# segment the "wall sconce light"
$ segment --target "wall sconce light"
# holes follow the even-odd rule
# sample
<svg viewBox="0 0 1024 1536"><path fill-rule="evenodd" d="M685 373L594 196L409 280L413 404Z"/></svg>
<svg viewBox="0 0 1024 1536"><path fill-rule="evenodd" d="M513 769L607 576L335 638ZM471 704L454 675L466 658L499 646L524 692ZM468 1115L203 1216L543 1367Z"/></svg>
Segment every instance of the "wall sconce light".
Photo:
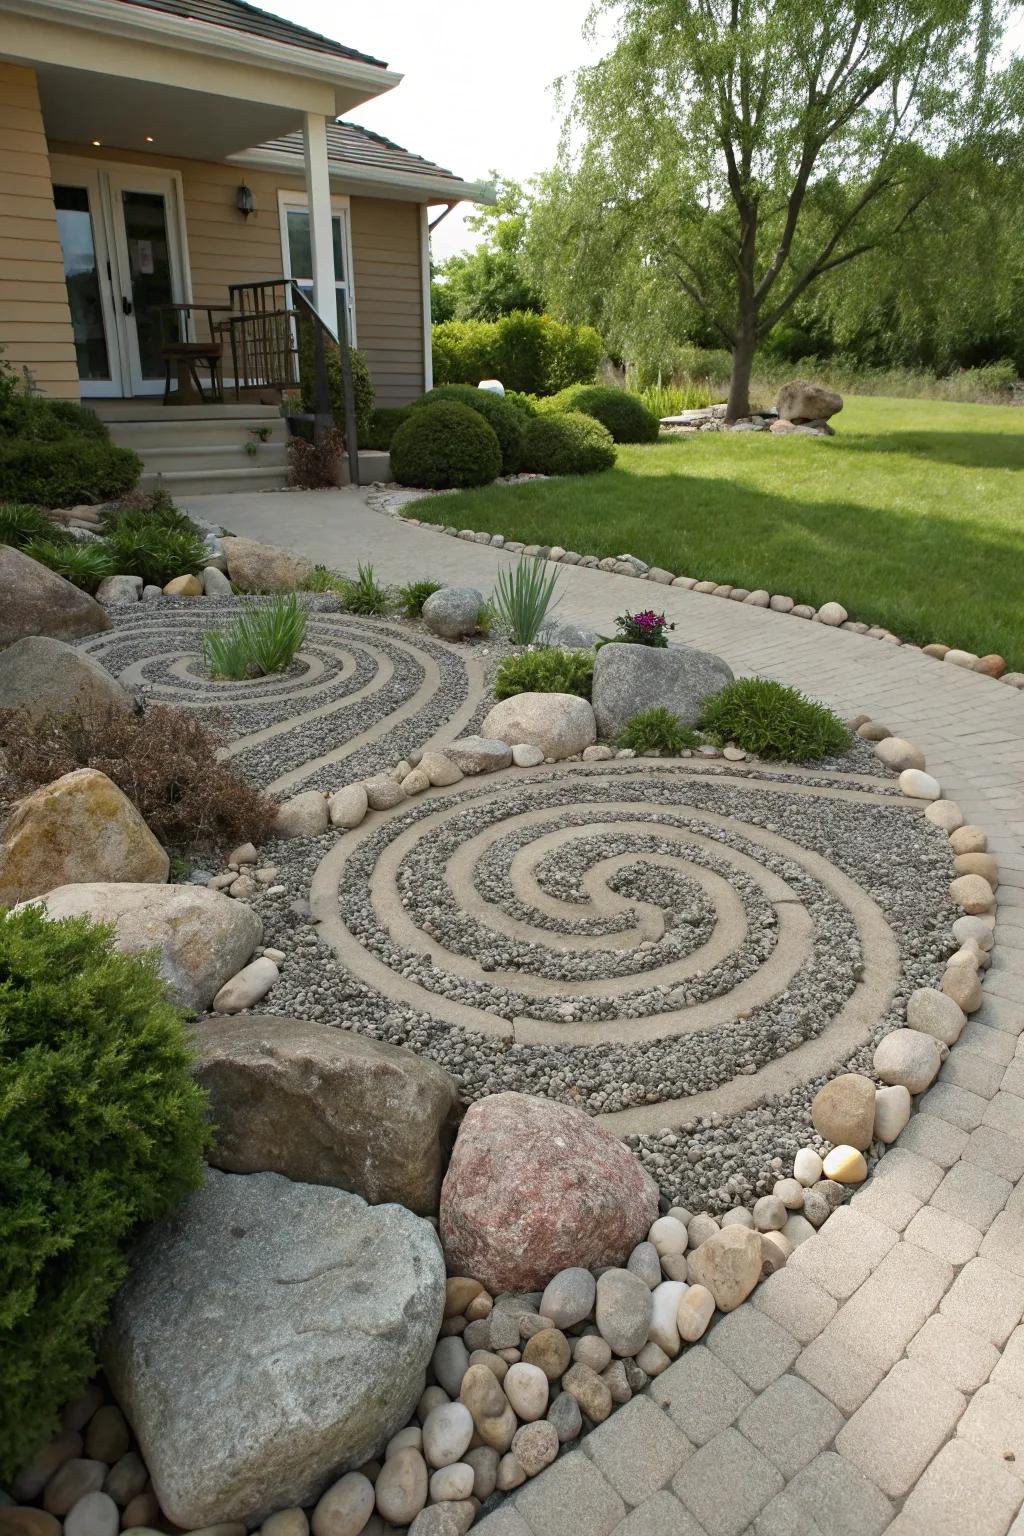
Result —
<svg viewBox="0 0 1024 1536"><path fill-rule="evenodd" d="M248 186L243 183L238 188L236 196L236 206L244 219L256 213L256 202L254 194Z"/></svg>

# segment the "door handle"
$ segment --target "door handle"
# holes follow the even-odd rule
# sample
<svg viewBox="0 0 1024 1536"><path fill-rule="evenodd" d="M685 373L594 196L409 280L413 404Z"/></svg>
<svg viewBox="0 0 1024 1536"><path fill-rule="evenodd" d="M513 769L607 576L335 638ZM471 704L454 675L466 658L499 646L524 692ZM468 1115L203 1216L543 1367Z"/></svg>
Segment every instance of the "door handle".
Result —
<svg viewBox="0 0 1024 1536"><path fill-rule="evenodd" d="M133 311L133 306L131 300L123 294L121 299L122 311L125 316L130 316Z"/></svg>

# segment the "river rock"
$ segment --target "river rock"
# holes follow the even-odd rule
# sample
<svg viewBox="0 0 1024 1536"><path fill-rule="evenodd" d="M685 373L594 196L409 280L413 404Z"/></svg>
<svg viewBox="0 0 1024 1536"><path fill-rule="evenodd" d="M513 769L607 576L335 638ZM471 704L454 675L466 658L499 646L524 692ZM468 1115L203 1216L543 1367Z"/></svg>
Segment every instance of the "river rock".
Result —
<svg viewBox="0 0 1024 1536"><path fill-rule="evenodd" d="M563 1391L554 1400L548 1410L547 1421L555 1428L560 1444L566 1444L577 1438L582 1430L582 1416L579 1403L571 1393Z"/></svg>
<svg viewBox="0 0 1024 1536"><path fill-rule="evenodd" d="M874 1102L875 1086L871 1079L859 1073L844 1073L826 1083L815 1095L811 1105L811 1117L815 1130L826 1140L835 1145L847 1144L863 1150L869 1146L872 1138L875 1108Z"/></svg>
<svg viewBox="0 0 1024 1536"><path fill-rule="evenodd" d="M603 738L614 739L632 716L651 707L663 706L689 726L697 725L705 701L733 680L734 674L723 659L709 652L685 646L674 646L664 649L632 644L610 644L602 647L596 654L592 690L592 698L598 733Z"/></svg>
<svg viewBox="0 0 1024 1536"><path fill-rule="evenodd" d="M483 603L483 595L477 589L456 587L445 587L429 596L423 605L422 616L423 622L432 633L442 638L453 640L476 634L478 625L478 616Z"/></svg>
<svg viewBox="0 0 1024 1536"><path fill-rule="evenodd" d="M0 906L9 906L72 883L115 881L165 883L169 870L169 858L130 800L107 775L86 767L61 776L18 801L4 828L0 851Z"/></svg>
<svg viewBox="0 0 1024 1536"><path fill-rule="evenodd" d="M548 1405L549 1392L548 1377L540 1367L523 1361L511 1365L502 1383L505 1394L520 1420L530 1422L541 1419Z"/></svg>
<svg viewBox="0 0 1024 1536"><path fill-rule="evenodd" d="M446 1279L440 1250L431 1226L398 1205L372 1207L348 1192L289 1181L275 1174L239 1176L208 1169L203 1189L187 1198L171 1217L143 1230L101 1350L108 1379L134 1428L163 1512L178 1525L193 1529L233 1519L256 1524L277 1508L313 1503L333 1476L361 1465L408 1419L416 1405L443 1311Z"/></svg>
<svg viewBox="0 0 1024 1536"><path fill-rule="evenodd" d="M894 1084L877 1089L875 1095L875 1115L873 1139L889 1144L897 1138L909 1121L912 1105L911 1094L902 1084Z"/></svg>
<svg viewBox="0 0 1024 1536"><path fill-rule="evenodd" d="M661 1263L658 1250L653 1242L648 1241L637 1246L630 1255L626 1267L644 1281L652 1291L661 1283L662 1277Z"/></svg>
<svg viewBox="0 0 1024 1536"><path fill-rule="evenodd" d="M143 589L143 581L140 576L132 574L116 574L105 577L99 582L96 592L96 601L108 608L132 606L141 600Z"/></svg>
<svg viewBox="0 0 1024 1536"><path fill-rule="evenodd" d="M995 891L999 885L998 863L994 857L982 849L975 849L971 851L957 852L954 861L954 873L959 876L971 874L981 876Z"/></svg>
<svg viewBox="0 0 1024 1536"><path fill-rule="evenodd" d="M359 1536L373 1512L375 1500L374 1484L361 1472L350 1472L331 1485L318 1501L307 1524L305 1514L300 1510L296 1512L302 1523L292 1522L281 1531L275 1529L286 1511L275 1514L262 1525L261 1536L302 1536L303 1527L312 1528L313 1536Z"/></svg>
<svg viewBox="0 0 1024 1536"><path fill-rule="evenodd" d="M395 1201L422 1215L436 1214L442 1175L459 1105L456 1083L442 1068L410 1050L345 1030L293 1018L257 1016L205 1019L195 1030L195 1076L209 1094L215 1141L207 1159L215 1166L233 1173L276 1172L303 1183L328 1185L352 1191L374 1205Z"/></svg>
<svg viewBox="0 0 1024 1536"><path fill-rule="evenodd" d="M120 1513L112 1498L102 1491L96 1490L87 1494L77 1501L65 1517L64 1530L65 1536L116 1536L120 1528Z"/></svg>
<svg viewBox="0 0 1024 1536"><path fill-rule="evenodd" d="M464 1462L473 1469L474 1477L472 1492L474 1497L484 1501L494 1492L500 1458L497 1452L490 1446L478 1446L465 1453Z"/></svg>
<svg viewBox="0 0 1024 1536"><path fill-rule="evenodd" d="M387 1523L404 1526L416 1518L426 1504L429 1484L428 1468L421 1452L410 1446L397 1451L385 1464L377 1478L375 1486L376 1509Z"/></svg>
<svg viewBox="0 0 1024 1536"><path fill-rule="evenodd" d="M910 768L902 771L899 776L898 784L902 794L909 798L915 798L935 802L941 798L941 786L934 776L918 769Z"/></svg>
<svg viewBox="0 0 1024 1536"><path fill-rule="evenodd" d="M221 541L223 553L227 563L227 574L233 584L245 591L280 592L294 591L313 573L313 565L308 559L287 550L244 537L224 536Z"/></svg>
<svg viewBox="0 0 1024 1536"><path fill-rule="evenodd" d="M955 1000L936 988L917 988L908 999L906 1013L908 1027L931 1036L948 1046L955 1044L966 1023L966 1015Z"/></svg>
<svg viewBox="0 0 1024 1536"><path fill-rule="evenodd" d="M445 754L464 775L474 775L508 768L512 762L511 747L505 742L478 735L472 735L458 739L444 749Z"/></svg>
<svg viewBox="0 0 1024 1536"><path fill-rule="evenodd" d="M539 1307L540 1315L561 1329L571 1328L586 1320L593 1309L596 1298L596 1280L588 1269L576 1266L563 1269L551 1279L544 1290Z"/></svg>
<svg viewBox="0 0 1024 1536"><path fill-rule="evenodd" d="M450 1402L434 1408L427 1416L422 1427L422 1450L428 1465L433 1468L440 1468L459 1462L468 1448L474 1432L473 1418L468 1408L462 1402Z"/></svg>
<svg viewBox="0 0 1024 1536"><path fill-rule="evenodd" d="M465 1344L459 1336L447 1336L438 1340L432 1359L434 1372L442 1388L452 1399L460 1394L462 1382L470 1364L470 1356Z"/></svg>
<svg viewBox="0 0 1024 1536"><path fill-rule="evenodd" d="M677 1311L677 1326L681 1341L691 1343L695 1342L703 1336L714 1314L716 1304L714 1294L703 1284L693 1284L688 1287L679 1301Z"/></svg>
<svg viewBox="0 0 1024 1536"><path fill-rule="evenodd" d="M450 1271L478 1278L491 1293L541 1288L567 1266L620 1265L647 1232L658 1210L658 1188L633 1154L621 1142L580 1109L519 1093L500 1093L472 1103L461 1126L440 1195L440 1233ZM548 1320L567 1326L547 1311Z"/></svg>
<svg viewBox="0 0 1024 1536"><path fill-rule="evenodd" d="M874 750L875 756L888 767L898 774L910 769L921 770L925 769L925 756L921 750L905 739L888 735L876 743Z"/></svg>
<svg viewBox="0 0 1024 1536"><path fill-rule="evenodd" d="M545 1327L530 1337L525 1346L523 1353L524 1363L537 1366L543 1371L549 1382L558 1381L571 1364L572 1356L570 1345L564 1333L556 1328Z"/></svg>
<svg viewBox="0 0 1024 1536"><path fill-rule="evenodd" d="M599 1331L617 1356L633 1356L647 1343L651 1323L653 1307L652 1293L644 1281L624 1268L611 1267L598 1277L595 1316Z"/></svg>
<svg viewBox="0 0 1024 1536"><path fill-rule="evenodd" d="M679 1304L689 1287L683 1282L664 1281L653 1290L651 1318L648 1337L672 1359L679 1353L680 1341L678 1326L678 1314Z"/></svg>
<svg viewBox="0 0 1024 1536"><path fill-rule="evenodd" d="M533 746L546 758L558 760L579 754L596 740L595 712L587 700L571 694L524 692L498 702L485 717L481 729L484 736L495 738L511 745L523 743Z"/></svg>
<svg viewBox="0 0 1024 1536"><path fill-rule="evenodd" d="M942 1063L942 1054L939 1042L929 1035L913 1029L897 1029L883 1037L874 1053L873 1062L876 1071L884 1083L901 1084L912 1094L921 1093L932 1083Z"/></svg>
<svg viewBox="0 0 1024 1536"><path fill-rule="evenodd" d="M719 1231L700 1245L688 1260L690 1272L694 1280L710 1291L718 1308L724 1312L732 1311L751 1293L760 1278L762 1259L760 1234L739 1225L732 1225Z"/></svg>
<svg viewBox="0 0 1024 1536"><path fill-rule="evenodd" d="M670 1255L680 1255L686 1252L689 1240L686 1226L675 1217L667 1215L657 1219L651 1226L648 1236L648 1241L655 1249L660 1259Z"/></svg>
<svg viewBox="0 0 1024 1536"><path fill-rule="evenodd" d="M560 1442L556 1426L544 1419L524 1425L514 1436L512 1444L512 1453L529 1478L534 1476L554 1461L557 1456Z"/></svg>
<svg viewBox="0 0 1024 1536"><path fill-rule="evenodd" d="M810 1187L820 1179L822 1172L822 1158L814 1148L806 1147L798 1150L794 1159L794 1177L806 1188Z"/></svg>
<svg viewBox="0 0 1024 1536"><path fill-rule="evenodd" d="M233 1014L253 1007L264 998L280 978L280 972L275 962L264 955L253 960L233 976L219 989L211 1003L211 1011L218 1014Z"/></svg>
<svg viewBox="0 0 1024 1536"><path fill-rule="evenodd" d="M328 806L330 825L346 830L359 826L366 816L368 808L368 798L365 784L356 782L343 787L331 796Z"/></svg>
<svg viewBox="0 0 1024 1536"><path fill-rule="evenodd" d="M470 1365L463 1379L459 1397L471 1413L476 1431L481 1441L504 1455L509 1449L518 1426L516 1415L509 1403L501 1385L487 1365Z"/></svg>
<svg viewBox="0 0 1024 1536"><path fill-rule="evenodd" d="M50 715L104 716L112 711L124 713L133 707L132 695L94 658L66 643L48 636L36 635L21 639L0 652L0 699L4 708L17 709L34 722Z"/></svg>
<svg viewBox="0 0 1024 1536"><path fill-rule="evenodd" d="M950 883L949 892L952 899L969 915L977 915L989 912L995 905L993 889L988 881L978 874L971 873L960 875Z"/></svg>
<svg viewBox="0 0 1024 1536"><path fill-rule="evenodd" d="M823 1167L826 1178L844 1185L860 1184L867 1177L867 1165L862 1151L851 1146L840 1145L833 1148L825 1157Z"/></svg>
<svg viewBox="0 0 1024 1536"><path fill-rule="evenodd" d="M607 1383L590 1367L577 1361L565 1375L562 1382L563 1390L575 1398L583 1415L596 1424L604 1421L612 1412L612 1397Z"/></svg>
<svg viewBox="0 0 1024 1536"><path fill-rule="evenodd" d="M101 605L83 591L10 545L0 544L0 590L4 597L0 620L0 649L27 637L44 636L70 641L109 629L110 619Z"/></svg>
<svg viewBox="0 0 1024 1536"><path fill-rule="evenodd" d="M330 813L328 802L320 791L311 790L295 795L278 806L274 826L275 835L283 837L316 836L326 831L329 825Z"/></svg>
<svg viewBox="0 0 1024 1536"><path fill-rule="evenodd" d="M63 1519L78 1501L90 1493L101 1489L107 1472L107 1466L96 1459L76 1457L64 1462L48 1481L43 1492L42 1506L46 1512Z"/></svg>
<svg viewBox="0 0 1024 1536"><path fill-rule="evenodd" d="M825 421L842 410L843 400L841 395L810 380L798 379L781 386L776 401L776 409L781 420L794 423Z"/></svg>
<svg viewBox="0 0 1024 1536"><path fill-rule="evenodd" d="M468 1499L473 1491L475 1476L473 1467L464 1462L443 1465L430 1476L429 1491L431 1500L435 1503Z"/></svg>
<svg viewBox="0 0 1024 1536"><path fill-rule="evenodd" d="M119 882L63 885L45 894L44 903L48 917L55 919L86 914L94 921L114 924L114 948L134 955L155 948L158 952L158 963L176 1005L194 1014L204 1012L223 983L239 971L262 939L262 924L251 908L219 893L193 884L168 886Z"/></svg>

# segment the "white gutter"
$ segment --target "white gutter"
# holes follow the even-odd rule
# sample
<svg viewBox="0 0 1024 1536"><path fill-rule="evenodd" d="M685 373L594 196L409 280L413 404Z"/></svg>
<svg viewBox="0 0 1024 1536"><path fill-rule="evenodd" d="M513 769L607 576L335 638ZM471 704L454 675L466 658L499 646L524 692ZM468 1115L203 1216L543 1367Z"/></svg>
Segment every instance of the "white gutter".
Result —
<svg viewBox="0 0 1024 1536"><path fill-rule="evenodd" d="M425 193L427 202L466 201L492 204L497 200L493 182L475 183L428 173L399 172L360 166L336 159L329 159L329 171L332 179L360 185L377 186ZM302 175L303 162L301 150L294 155L272 150L252 149L228 156L225 163Z"/></svg>
<svg viewBox="0 0 1024 1536"><path fill-rule="evenodd" d="M185 50L224 58L244 64L260 64L284 73L365 90L366 99L394 88L403 80L403 74L379 66L248 34L215 24L181 17L116 0L2 0L0 10L46 21L86 27L94 31L160 43L170 43Z"/></svg>

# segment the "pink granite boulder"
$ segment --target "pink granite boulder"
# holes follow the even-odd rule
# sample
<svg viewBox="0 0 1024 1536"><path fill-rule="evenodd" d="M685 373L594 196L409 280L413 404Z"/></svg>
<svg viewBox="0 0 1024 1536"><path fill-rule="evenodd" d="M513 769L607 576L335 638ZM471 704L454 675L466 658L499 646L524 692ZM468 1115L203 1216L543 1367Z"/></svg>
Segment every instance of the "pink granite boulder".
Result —
<svg viewBox="0 0 1024 1536"><path fill-rule="evenodd" d="M573 1266L622 1265L658 1215L658 1188L634 1155L616 1138L579 1109L519 1093L501 1093L472 1104L463 1121L442 1188L440 1206L440 1232L449 1273L477 1278L492 1293L542 1289L559 1270Z"/></svg>

